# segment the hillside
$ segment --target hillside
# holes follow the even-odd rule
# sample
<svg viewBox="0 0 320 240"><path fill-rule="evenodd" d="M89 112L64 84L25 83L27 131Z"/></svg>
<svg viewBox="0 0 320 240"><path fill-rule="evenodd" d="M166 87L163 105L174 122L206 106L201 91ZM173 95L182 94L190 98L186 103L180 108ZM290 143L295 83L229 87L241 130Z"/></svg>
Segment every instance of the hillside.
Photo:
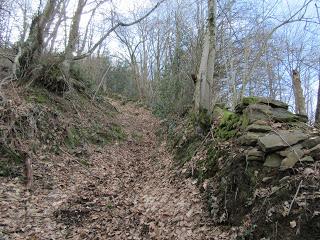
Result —
<svg viewBox="0 0 320 240"><path fill-rule="evenodd" d="M172 156L167 150L165 142L158 142L156 135L160 128L160 121L139 104L106 98L102 101L93 103L88 99L77 95L61 98L36 89L24 90L20 88L7 88L1 103L1 131L2 135L1 156L1 179L0 192L1 198L0 235L2 239L168 239L229 239L229 233L223 233L219 228L214 226L206 213L202 196L192 179L186 179L178 174ZM29 191L26 187L26 181L23 169L27 158L31 163L33 170L33 180Z"/></svg>

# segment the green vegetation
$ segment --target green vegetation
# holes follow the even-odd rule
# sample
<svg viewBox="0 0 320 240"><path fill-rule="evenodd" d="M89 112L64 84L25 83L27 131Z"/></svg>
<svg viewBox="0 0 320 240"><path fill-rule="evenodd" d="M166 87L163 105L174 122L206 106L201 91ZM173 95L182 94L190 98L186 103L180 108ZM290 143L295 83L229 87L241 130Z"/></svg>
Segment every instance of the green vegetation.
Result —
<svg viewBox="0 0 320 240"><path fill-rule="evenodd" d="M246 106L257 103L259 102L259 98L257 97L252 96L250 97L244 97L242 100L242 104L246 105Z"/></svg>
<svg viewBox="0 0 320 240"><path fill-rule="evenodd" d="M5 177L15 177L19 175L20 175L20 170L19 170L24 161L23 156L10 148L2 144L0 147L0 176Z"/></svg>
<svg viewBox="0 0 320 240"><path fill-rule="evenodd" d="M219 125L215 130L215 136L222 139L229 139L236 136L239 131L239 129L241 125L241 121L239 115L235 113L231 112L227 110L224 110L223 115L223 116Z"/></svg>
<svg viewBox="0 0 320 240"><path fill-rule="evenodd" d="M120 141L125 140L127 136L123 130L120 126L116 124L112 124L112 125L106 128L99 124L95 124L94 126L89 127L85 127L73 126L67 129L65 140L65 144L70 148L74 148L80 145L85 143L89 143L101 146L103 146L114 141Z"/></svg>

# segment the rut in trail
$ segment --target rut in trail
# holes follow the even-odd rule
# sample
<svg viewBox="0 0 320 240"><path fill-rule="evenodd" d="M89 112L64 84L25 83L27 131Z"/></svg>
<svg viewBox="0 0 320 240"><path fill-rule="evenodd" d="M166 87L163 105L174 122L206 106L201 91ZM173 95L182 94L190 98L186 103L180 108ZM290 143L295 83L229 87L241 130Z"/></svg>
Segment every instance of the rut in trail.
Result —
<svg viewBox="0 0 320 240"><path fill-rule="evenodd" d="M128 139L116 144L109 144L99 150L95 150L91 152L90 160L91 166L85 169L77 165L61 167L57 164L57 179L51 179L56 184L47 190L35 190L29 198L23 193L6 204L14 207L7 207L7 222L3 222L11 232L12 239L148 239L232 239L218 228L211 224L206 212L199 190L192 180L178 176L174 167L172 156L166 149L165 143L160 143L155 134L160 127L160 122L147 110L130 103L123 105L118 102L110 100L119 112L116 122L121 125L128 135ZM75 164L72 158L63 160L68 162ZM10 199L8 192L4 199Z"/></svg>

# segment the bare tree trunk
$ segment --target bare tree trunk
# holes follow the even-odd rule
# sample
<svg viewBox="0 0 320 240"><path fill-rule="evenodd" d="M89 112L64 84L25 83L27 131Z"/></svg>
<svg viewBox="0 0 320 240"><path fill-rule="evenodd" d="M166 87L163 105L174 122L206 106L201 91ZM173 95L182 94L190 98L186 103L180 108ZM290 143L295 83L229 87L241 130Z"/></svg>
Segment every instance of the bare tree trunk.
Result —
<svg viewBox="0 0 320 240"><path fill-rule="evenodd" d="M13 67L14 71L20 71L13 73L16 74L22 79L26 77L30 77L32 71L28 68L34 64L38 62L43 50L44 34L44 30L46 25L53 15L57 0L48 0L44 9L43 13L33 19L30 29L30 32L27 40L23 45L21 52L21 55L18 59L17 57Z"/></svg>
<svg viewBox="0 0 320 240"><path fill-rule="evenodd" d="M318 128L320 128L320 72L318 78L319 84L318 93L317 100L317 104L315 118L315 126Z"/></svg>
<svg viewBox="0 0 320 240"><path fill-rule="evenodd" d="M65 51L63 63L63 71L67 80L70 78L70 73L71 63L73 60L73 53L76 49L76 45L79 39L79 28L82 12L86 4L87 0L78 0L78 3L76 11L73 16L70 30L69 35L68 43L65 49Z"/></svg>
<svg viewBox="0 0 320 240"><path fill-rule="evenodd" d="M306 110L305 97L304 99L303 90L301 85L301 81L299 72L297 70L293 70L292 75L292 79L294 88L295 104L295 112L298 114L307 116Z"/></svg>
<svg viewBox="0 0 320 240"><path fill-rule="evenodd" d="M194 98L195 100L195 109L197 113L201 109L206 109L210 113L212 110L217 94L214 90L214 66L216 50L216 0L208 0L208 24L205 36L202 54L201 60L200 67L197 79Z"/></svg>

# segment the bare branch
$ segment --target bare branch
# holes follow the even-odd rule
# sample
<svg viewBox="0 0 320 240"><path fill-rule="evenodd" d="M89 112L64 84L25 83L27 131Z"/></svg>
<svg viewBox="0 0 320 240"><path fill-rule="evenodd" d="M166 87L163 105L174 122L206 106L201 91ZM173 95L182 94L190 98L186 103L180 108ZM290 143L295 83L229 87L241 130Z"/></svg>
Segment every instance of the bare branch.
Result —
<svg viewBox="0 0 320 240"><path fill-rule="evenodd" d="M107 31L108 32L104 35L102 37L87 53L74 57L73 60L79 60L87 57L90 56L107 37L118 28L121 27L126 27L131 26L135 24L140 22L146 18L159 7L159 5L165 1L166 0L162 0L158 2L150 11L140 18L134 21L129 23L119 22Z"/></svg>

